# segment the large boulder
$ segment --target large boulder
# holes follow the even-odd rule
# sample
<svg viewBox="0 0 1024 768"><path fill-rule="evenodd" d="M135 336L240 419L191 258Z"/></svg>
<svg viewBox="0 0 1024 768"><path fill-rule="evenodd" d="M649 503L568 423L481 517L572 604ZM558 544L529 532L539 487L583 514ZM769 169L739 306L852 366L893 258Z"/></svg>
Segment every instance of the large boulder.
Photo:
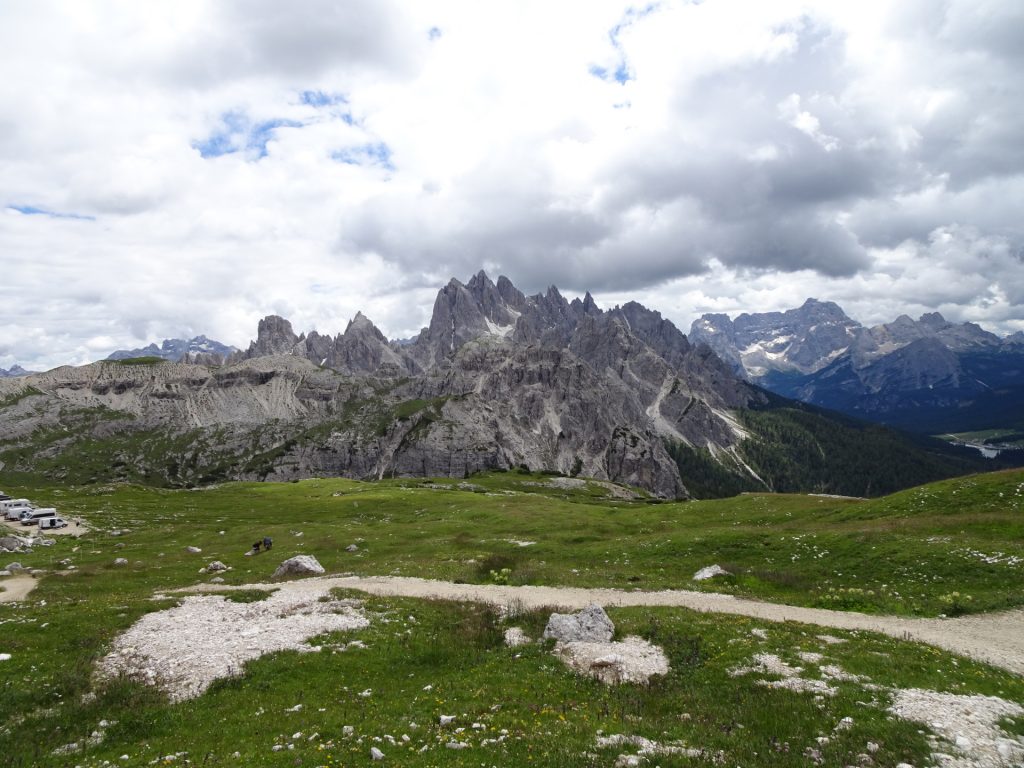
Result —
<svg viewBox="0 0 1024 768"><path fill-rule="evenodd" d="M595 604L591 604L576 614L564 614L552 613L543 634L544 639L554 639L559 642L595 642L599 643L611 641L614 634L614 625L601 607Z"/></svg>
<svg viewBox="0 0 1024 768"><path fill-rule="evenodd" d="M315 557L308 555L298 555L284 561L274 572L273 577L279 577L295 575L301 576L306 575L320 575L325 573L323 566L317 561Z"/></svg>
<svg viewBox="0 0 1024 768"><path fill-rule="evenodd" d="M26 541L18 537L12 536L2 536L0 539L0 551L15 552L20 551L22 547L26 545Z"/></svg>

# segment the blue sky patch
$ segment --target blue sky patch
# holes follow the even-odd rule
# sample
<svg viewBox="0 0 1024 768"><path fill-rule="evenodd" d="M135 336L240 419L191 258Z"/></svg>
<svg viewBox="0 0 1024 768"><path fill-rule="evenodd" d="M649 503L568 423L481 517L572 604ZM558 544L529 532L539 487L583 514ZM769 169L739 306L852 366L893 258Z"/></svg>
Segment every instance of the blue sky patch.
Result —
<svg viewBox="0 0 1024 768"><path fill-rule="evenodd" d="M93 216L66 212L60 212L29 205L23 205L11 204L6 207L25 215L39 215L51 218L94 221L97 219Z"/></svg>
<svg viewBox="0 0 1024 768"><path fill-rule="evenodd" d="M221 127L204 140L192 142L192 146L198 150L203 158L211 158L243 151L251 154L257 159L265 157L267 153L266 147L268 142L274 138L276 129L283 127L302 127L302 123L294 120L278 119L253 123L244 112L231 111L223 114L221 118Z"/></svg>
<svg viewBox="0 0 1024 768"><path fill-rule="evenodd" d="M348 99L342 94L327 93L319 90L306 90L301 92L300 97L301 103L310 106L318 108L340 104L349 104Z"/></svg>
<svg viewBox="0 0 1024 768"><path fill-rule="evenodd" d="M352 165L377 165L393 171L394 167L391 160L392 155L389 147L383 142L365 144L360 146L346 148L332 153L331 157L336 161Z"/></svg>

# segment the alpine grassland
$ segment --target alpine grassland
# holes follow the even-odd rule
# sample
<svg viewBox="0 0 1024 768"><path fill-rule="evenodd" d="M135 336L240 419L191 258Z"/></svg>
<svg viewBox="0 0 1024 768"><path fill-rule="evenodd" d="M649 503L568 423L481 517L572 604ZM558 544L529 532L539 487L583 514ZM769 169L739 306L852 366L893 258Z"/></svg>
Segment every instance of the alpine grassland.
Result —
<svg viewBox="0 0 1024 768"><path fill-rule="evenodd" d="M1024 704L1024 679L1007 672L926 646L878 635L668 608L608 608L618 639L635 634L665 649L671 671L646 683L609 686L569 670L540 637L551 611L375 596L349 590L331 597L358 602L370 626L309 638L307 651L283 650L250 660L194 698L173 701L161 687L96 671L117 638L143 617L182 604L181 590L211 581L202 568L216 559L228 566L217 589L260 619L260 606L275 594L275 568L291 555L314 555L329 574L400 575L469 583L716 591L794 605L933 618L1024 606L1024 471L1012 471L951 479L872 500L754 493L714 501L666 502L611 484L523 471L450 479L395 479L370 483L319 478L290 483L232 483L187 491L116 485L16 487L0 482L5 492L56 508L80 536L55 536L53 545L1 556L0 568L16 561L36 574L36 586L23 601L0 603L0 699L0 766L345 766L371 764L376 749L387 766L612 766L654 744L644 757L651 765L836 766L859 764L867 753L876 765L929 764L931 726L891 715L889 708L900 690L924 689L962 696L981 694ZM535 641L506 648L504 631L517 625ZM1009 716L1001 725L1008 739L1024 736L1024 719ZM695 583L696 570L718 563L728 574ZM264 535L273 538L273 550L246 555ZM197 650L180 647L183 665Z"/></svg>

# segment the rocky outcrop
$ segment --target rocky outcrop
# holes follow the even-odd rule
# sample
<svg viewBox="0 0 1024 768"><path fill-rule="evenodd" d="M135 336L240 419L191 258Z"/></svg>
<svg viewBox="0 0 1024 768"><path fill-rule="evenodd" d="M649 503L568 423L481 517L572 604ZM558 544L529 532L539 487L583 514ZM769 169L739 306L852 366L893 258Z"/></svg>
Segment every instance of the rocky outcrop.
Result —
<svg viewBox="0 0 1024 768"><path fill-rule="evenodd" d="M614 625L600 605L592 604L574 614L566 614L552 613L543 634L543 639L552 639L562 643L579 642L606 643L611 641L614 635Z"/></svg>
<svg viewBox="0 0 1024 768"><path fill-rule="evenodd" d="M325 570L315 557L308 555L298 555L283 561L273 573L273 578L279 578L289 576L297 576L320 575L324 574Z"/></svg>

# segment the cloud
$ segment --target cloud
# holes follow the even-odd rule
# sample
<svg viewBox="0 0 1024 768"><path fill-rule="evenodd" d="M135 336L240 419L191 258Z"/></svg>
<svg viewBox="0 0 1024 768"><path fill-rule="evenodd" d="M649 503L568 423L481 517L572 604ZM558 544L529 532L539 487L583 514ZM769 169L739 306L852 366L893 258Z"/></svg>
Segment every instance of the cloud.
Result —
<svg viewBox="0 0 1024 768"><path fill-rule="evenodd" d="M869 0L851 5L807 0L628 3L609 0L491 4L311 0L296 7L261 1L227 3L15 5L0 28L0 65L14 73L0 92L0 258L6 288L37 308L30 316L0 307L0 366L85 362L110 349L199 332L244 346L264 313L286 314L297 327L337 333L360 308L392 336L408 336L425 323L435 290L451 276L465 278L483 267L535 292L555 283L571 294L593 289L606 301L637 299L660 309L684 328L699 311L762 311L798 305L809 295L835 300L869 323L930 309L1006 332L1023 327L1024 85L1019 77L1024 14L1013 0Z"/></svg>

